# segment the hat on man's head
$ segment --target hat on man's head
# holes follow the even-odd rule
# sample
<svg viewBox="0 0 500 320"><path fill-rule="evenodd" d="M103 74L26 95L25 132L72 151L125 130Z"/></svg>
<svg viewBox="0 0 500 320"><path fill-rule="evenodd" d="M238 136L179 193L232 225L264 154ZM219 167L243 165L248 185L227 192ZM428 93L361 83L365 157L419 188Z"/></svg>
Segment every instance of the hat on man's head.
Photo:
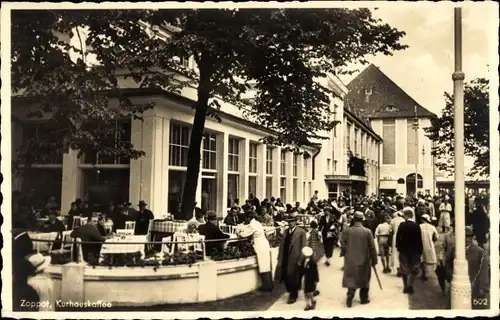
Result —
<svg viewBox="0 0 500 320"><path fill-rule="evenodd" d="M297 221L298 219L298 215L293 213L290 214L289 214L285 217L285 221Z"/></svg>
<svg viewBox="0 0 500 320"><path fill-rule="evenodd" d="M208 211L206 214L206 216L208 221L212 221L217 220L217 213L213 211Z"/></svg>
<svg viewBox="0 0 500 320"><path fill-rule="evenodd" d="M147 206L147 204L144 200L140 200L138 204L139 207L143 206Z"/></svg>
<svg viewBox="0 0 500 320"><path fill-rule="evenodd" d="M312 256L313 253L313 249L311 247L305 246L302 250L302 254L306 257L308 257Z"/></svg>
<svg viewBox="0 0 500 320"><path fill-rule="evenodd" d="M363 213L359 211L355 211L357 212L354 212L353 218L356 220L360 220L361 221L365 220L365 217Z"/></svg>
<svg viewBox="0 0 500 320"><path fill-rule="evenodd" d="M430 223L431 221L431 219L429 215L427 214L423 214L421 217L422 219Z"/></svg>
<svg viewBox="0 0 500 320"><path fill-rule="evenodd" d="M470 226L466 226L465 229L465 236L468 237L473 237L474 235L473 228Z"/></svg>
<svg viewBox="0 0 500 320"><path fill-rule="evenodd" d="M49 256L43 256L41 253L37 253L32 255L27 258L28 262L32 265L35 270L35 274L39 273L43 271L50 265L51 261L51 257Z"/></svg>

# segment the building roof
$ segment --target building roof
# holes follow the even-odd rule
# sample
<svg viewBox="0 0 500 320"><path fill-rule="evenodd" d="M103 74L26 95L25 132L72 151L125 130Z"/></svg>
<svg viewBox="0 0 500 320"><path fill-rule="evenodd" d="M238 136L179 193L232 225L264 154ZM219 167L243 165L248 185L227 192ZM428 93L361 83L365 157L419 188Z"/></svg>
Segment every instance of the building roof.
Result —
<svg viewBox="0 0 500 320"><path fill-rule="evenodd" d="M414 108L417 107L417 116L420 118L434 118L436 115L423 107L410 96L376 66L372 64L366 68L347 85L349 92L345 98L346 107L350 109L356 109L362 114L370 119L383 118L404 118L415 117L415 113Z"/></svg>

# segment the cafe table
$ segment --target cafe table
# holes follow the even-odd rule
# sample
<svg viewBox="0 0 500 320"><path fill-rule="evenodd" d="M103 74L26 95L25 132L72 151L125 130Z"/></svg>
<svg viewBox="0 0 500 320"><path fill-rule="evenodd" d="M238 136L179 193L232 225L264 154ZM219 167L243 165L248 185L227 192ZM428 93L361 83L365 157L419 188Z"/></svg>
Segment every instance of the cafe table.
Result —
<svg viewBox="0 0 500 320"><path fill-rule="evenodd" d="M147 239L147 235L131 235L126 237L115 236L110 238L106 240L101 249L101 255L108 254L114 254L133 253L140 252L143 258L145 254L144 251Z"/></svg>

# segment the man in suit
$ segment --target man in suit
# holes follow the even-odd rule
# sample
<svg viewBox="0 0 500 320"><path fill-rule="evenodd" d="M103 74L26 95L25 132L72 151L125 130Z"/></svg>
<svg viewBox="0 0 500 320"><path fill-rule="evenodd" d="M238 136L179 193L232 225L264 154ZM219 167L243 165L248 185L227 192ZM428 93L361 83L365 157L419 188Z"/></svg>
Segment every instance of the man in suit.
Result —
<svg viewBox="0 0 500 320"><path fill-rule="evenodd" d="M92 255L94 259L98 259L99 257L102 244L108 237L102 237L97 228L98 220L96 216L89 219L87 224L83 225L72 231L71 237L76 238L80 238L84 242L98 242L94 244L82 244L82 248L83 258L86 262L89 262L89 259Z"/></svg>
<svg viewBox="0 0 500 320"><path fill-rule="evenodd" d="M201 224L198 228L199 234L205 236L205 240L212 240L227 239L231 236L222 232L217 225L217 214L212 211L207 211L207 223ZM217 251L222 251L224 246L225 241L221 241L219 242L210 242L206 243L206 256L212 256Z"/></svg>
<svg viewBox="0 0 500 320"><path fill-rule="evenodd" d="M357 289L360 289L360 296L361 304L365 304L369 303L369 288L371 276L371 268L377 264L377 254L373 235L371 231L363 226L364 214L358 211L353 214L354 225L343 232L342 237L342 247L344 254L344 264L342 286L348 289L347 296L346 305L350 308Z"/></svg>
<svg viewBox="0 0 500 320"><path fill-rule="evenodd" d="M145 235L148 233L149 225L150 220L153 220L154 218L153 212L147 209L146 208L147 205L145 201L141 200L138 205L139 209L139 210L136 214L135 221L135 223L136 221L134 234L139 235Z"/></svg>
<svg viewBox="0 0 500 320"><path fill-rule="evenodd" d="M406 221L400 224L396 235L396 247L399 253L400 269L403 279L404 288L403 293L412 294L414 293L413 284L417 275L420 272L421 258L423 252L423 248L421 232L419 225L415 222L414 211L410 206L403 209L404 217Z"/></svg>
<svg viewBox="0 0 500 320"><path fill-rule="evenodd" d="M280 282L284 282L286 289L289 294L288 304L292 304L296 302L301 285L299 265L302 260L302 250L307 244L307 238L306 231L299 227L297 227L297 215L291 215L286 218L288 224L288 228L284 233L284 238L280 246L278 257L278 261L276 269L275 279Z"/></svg>

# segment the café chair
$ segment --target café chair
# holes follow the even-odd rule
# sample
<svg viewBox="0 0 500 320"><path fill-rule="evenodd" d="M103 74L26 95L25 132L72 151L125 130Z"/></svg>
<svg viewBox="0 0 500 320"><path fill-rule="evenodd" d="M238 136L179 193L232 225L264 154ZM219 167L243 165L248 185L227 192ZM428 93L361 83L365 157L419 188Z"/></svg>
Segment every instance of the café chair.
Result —
<svg viewBox="0 0 500 320"><path fill-rule="evenodd" d="M135 228L136 222L134 221L126 221L125 224L125 229L128 230L135 230Z"/></svg>
<svg viewBox="0 0 500 320"><path fill-rule="evenodd" d="M174 252L174 245L172 242L172 236L167 236L169 237L163 237L161 241L162 243L161 249L161 253L164 254L166 253L172 255Z"/></svg>

